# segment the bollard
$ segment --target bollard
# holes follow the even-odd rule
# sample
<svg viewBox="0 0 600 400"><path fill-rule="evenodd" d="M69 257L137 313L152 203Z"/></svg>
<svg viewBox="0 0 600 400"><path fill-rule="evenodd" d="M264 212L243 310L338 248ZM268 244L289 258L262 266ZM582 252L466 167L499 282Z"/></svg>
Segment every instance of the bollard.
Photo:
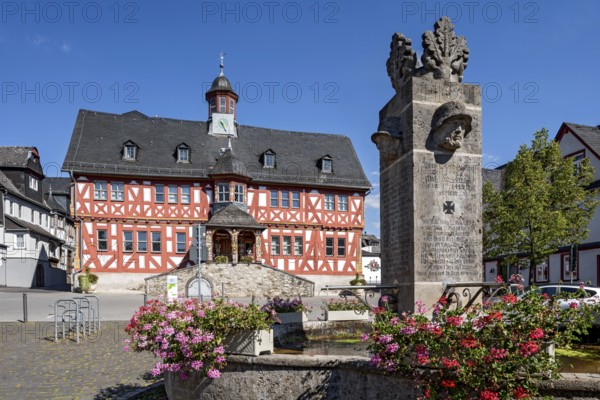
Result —
<svg viewBox="0 0 600 400"><path fill-rule="evenodd" d="M27 294L25 293L23 293L23 322L26 323L28 322L28 318L27 301Z"/></svg>
<svg viewBox="0 0 600 400"><path fill-rule="evenodd" d="M144 300L143 305L146 306L147 304L147 293L144 293L143 298L144 296Z"/></svg>

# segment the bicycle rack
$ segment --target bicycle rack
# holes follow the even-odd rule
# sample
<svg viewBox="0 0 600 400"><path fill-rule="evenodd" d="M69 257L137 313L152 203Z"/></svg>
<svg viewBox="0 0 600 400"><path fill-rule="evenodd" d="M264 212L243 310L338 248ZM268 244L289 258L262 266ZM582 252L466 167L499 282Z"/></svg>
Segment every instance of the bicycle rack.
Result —
<svg viewBox="0 0 600 400"><path fill-rule="evenodd" d="M64 339L67 333L71 334L75 331L76 342L79 343L80 331L85 339L87 327L87 335L91 335L93 329L94 334L101 330L100 313L100 302L97 296L90 295L83 297L77 297L69 299L60 299L55 302L54 307L54 342L58 341L59 324L61 327L62 338Z"/></svg>

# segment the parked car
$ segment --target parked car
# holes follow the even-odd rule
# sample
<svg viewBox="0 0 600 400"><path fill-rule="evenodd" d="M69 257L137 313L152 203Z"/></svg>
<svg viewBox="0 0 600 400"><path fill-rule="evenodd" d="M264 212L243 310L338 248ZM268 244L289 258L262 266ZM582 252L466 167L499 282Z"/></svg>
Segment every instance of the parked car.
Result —
<svg viewBox="0 0 600 400"><path fill-rule="evenodd" d="M583 303L594 304L600 304L600 288L587 286L571 285L549 284L551 285L544 285L530 289L549 296L559 296L566 293L567 294L566 298L561 298L558 300L561 307L566 308L570 307L572 303L579 304ZM600 315L596 315L595 325L600 325ZM583 288L583 292L579 291Z"/></svg>

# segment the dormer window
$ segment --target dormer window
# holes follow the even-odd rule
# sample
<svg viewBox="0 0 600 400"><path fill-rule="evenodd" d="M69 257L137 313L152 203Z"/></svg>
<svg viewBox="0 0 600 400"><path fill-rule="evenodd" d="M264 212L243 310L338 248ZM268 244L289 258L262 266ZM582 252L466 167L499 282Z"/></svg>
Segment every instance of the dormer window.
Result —
<svg viewBox="0 0 600 400"><path fill-rule="evenodd" d="M275 153L271 150L267 150L263 155L263 167L266 168L275 168Z"/></svg>
<svg viewBox="0 0 600 400"><path fill-rule="evenodd" d="M177 147L177 162L182 163L189 163L190 161L190 148L186 145L182 144Z"/></svg>
<svg viewBox="0 0 600 400"><path fill-rule="evenodd" d="M123 149L123 159L126 160L135 161L137 156L137 145L130 141L126 143L125 142Z"/></svg>
<svg viewBox="0 0 600 400"><path fill-rule="evenodd" d="M331 157L330 156L326 156L321 159L321 172L329 174L333 172L333 161Z"/></svg>
<svg viewBox="0 0 600 400"><path fill-rule="evenodd" d="M38 179L32 176L29 176L29 187L33 190L37 191L38 189Z"/></svg>

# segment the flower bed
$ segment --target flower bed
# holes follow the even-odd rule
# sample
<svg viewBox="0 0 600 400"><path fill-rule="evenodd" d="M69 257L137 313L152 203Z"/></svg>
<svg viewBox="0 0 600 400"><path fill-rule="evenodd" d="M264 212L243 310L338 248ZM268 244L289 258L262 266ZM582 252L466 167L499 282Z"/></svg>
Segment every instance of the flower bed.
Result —
<svg viewBox="0 0 600 400"><path fill-rule="evenodd" d="M135 351L149 351L162 359L152 371L155 376L165 371L178 372L183 378L191 371L199 371L210 378L218 378L222 369L226 364L225 349L222 342L228 335L245 330L270 330L274 320L272 316L255 305L246 305L220 299L208 302L203 302L189 298L166 302L162 300L151 300L137 311L124 329L130 336L126 350L130 348Z"/></svg>
<svg viewBox="0 0 600 400"><path fill-rule="evenodd" d="M368 311L369 309L367 306L355 299L331 299L326 304L326 310L331 311Z"/></svg>
<svg viewBox="0 0 600 400"><path fill-rule="evenodd" d="M297 298L291 299L289 298L285 299L276 296L272 299L268 298L266 304L261 308L275 317L276 321L282 324L297 323L302 323L307 321L307 313L311 308L301 300L303 298Z"/></svg>
<svg viewBox="0 0 600 400"><path fill-rule="evenodd" d="M519 399L532 398L539 393L535 382L541 378L557 376L558 366L557 361L543 349L552 343L558 346L568 346L577 335L584 333L593 323L593 315L598 309L598 305L586 305L565 309L560 307L558 301L532 291L520 298L508 293L500 301L464 309L450 310L446 308L448 298L441 298L433 309L434 321L424 317L427 311L421 303L417 303L417 313L399 315L380 309L376 311L372 334L363 336L363 340L371 340L369 348L373 355L371 364L388 372L403 371L418 380L422 398L477 399L489 400L500 399ZM516 283L521 284L521 276L513 276Z"/></svg>

